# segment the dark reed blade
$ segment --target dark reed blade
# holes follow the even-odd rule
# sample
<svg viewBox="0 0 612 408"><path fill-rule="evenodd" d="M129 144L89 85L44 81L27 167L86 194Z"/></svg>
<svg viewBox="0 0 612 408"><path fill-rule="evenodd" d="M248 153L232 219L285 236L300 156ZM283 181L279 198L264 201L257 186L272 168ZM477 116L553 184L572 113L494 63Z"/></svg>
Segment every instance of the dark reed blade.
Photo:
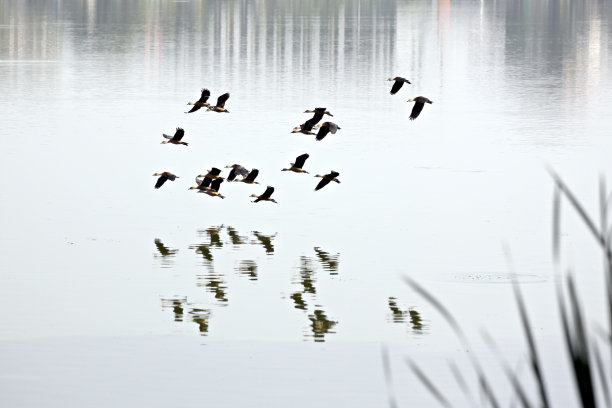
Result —
<svg viewBox="0 0 612 408"><path fill-rule="evenodd" d="M553 215L552 224L553 228L552 232L553 254L553 259L558 265L560 258L560 230L561 208L561 192L559 188L555 187L553 198Z"/></svg>
<svg viewBox="0 0 612 408"><path fill-rule="evenodd" d="M611 403L609 387L608 379L604 368L603 363L599 349L597 345L597 342L593 340L592 343L592 347L595 360L597 364L597 371L601 388L605 403L605 406L609 407L612 406Z"/></svg>
<svg viewBox="0 0 612 408"><path fill-rule="evenodd" d="M406 358L406 362L418 378L422 383L441 405L445 407L451 407L450 403L447 401L439 390L433 383L425 374L410 358Z"/></svg>
<svg viewBox="0 0 612 408"><path fill-rule="evenodd" d="M403 276L404 281L435 307L451 327L461 342L463 347L466 349L470 349L469 343L465 335L460 326L448 309L431 294L412 279L406 276ZM473 353L467 353L469 360L477 375L480 388L488 399L493 408L498 408L499 404L497 398L486 377L475 354Z"/></svg>
<svg viewBox="0 0 612 408"><path fill-rule="evenodd" d="M597 406L594 395L594 390L591 372L591 367L583 324L582 323L582 315L578 304L573 281L570 275L568 278L568 287L570 295L568 302L572 312L573 324L571 324L567 309L563 295L562 290L558 287L558 295L563 331L573 371L575 382L580 394L581 404L583 408L593 408Z"/></svg>
<svg viewBox="0 0 612 408"><path fill-rule="evenodd" d="M485 342L491 350L497 357L498 361L514 390L523 408L531 408L532 406L522 385L518 379L517 374L512 370L507 362L503 357L503 354L497 346L493 338L486 331L482 331L482 336ZM515 405L512 402L510 406Z"/></svg>
<svg viewBox="0 0 612 408"><path fill-rule="evenodd" d="M392 379L392 375L389 356L387 348L384 344L381 350L382 354L382 358L384 374L387 387L388 398L389 402L389 408L396 408L397 406L393 385Z"/></svg>
<svg viewBox="0 0 612 408"><path fill-rule="evenodd" d="M550 406L544 382L540 361L534 339L533 333L530 327L529 321L524 302L515 274L512 272L513 289L526 340L529 348L529 359L531 368L536 380L540 397L540 402L542 407L546 408Z"/></svg>
<svg viewBox="0 0 612 408"><path fill-rule="evenodd" d="M461 372L457 366L453 361L449 361L448 363L451 371L455 379L463 393L466 399L469 403L469 406L477 406L474 402L473 396L472 396L468 386Z"/></svg>

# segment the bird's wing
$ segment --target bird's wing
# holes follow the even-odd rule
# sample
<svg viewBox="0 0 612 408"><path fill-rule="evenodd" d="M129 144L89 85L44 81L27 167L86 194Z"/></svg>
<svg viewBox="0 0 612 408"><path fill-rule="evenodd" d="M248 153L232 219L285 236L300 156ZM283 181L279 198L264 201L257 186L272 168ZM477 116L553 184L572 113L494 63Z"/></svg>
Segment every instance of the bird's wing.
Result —
<svg viewBox="0 0 612 408"><path fill-rule="evenodd" d="M155 185L155 189L158 189L165 183L168 178L164 175L163 175L159 177Z"/></svg>
<svg viewBox="0 0 612 408"><path fill-rule="evenodd" d="M223 108L225 103L228 99L230 96L229 92L224 94L218 97L217 101L216 106L220 108Z"/></svg>
<svg viewBox="0 0 612 408"><path fill-rule="evenodd" d="M154 241L157 248L159 252L162 256L166 256L170 254L170 252L159 239L155 239Z"/></svg>
<svg viewBox="0 0 612 408"><path fill-rule="evenodd" d="M335 134L339 128L338 125L332 122L326 122L327 124L327 126L332 134Z"/></svg>
<svg viewBox="0 0 612 408"><path fill-rule="evenodd" d="M248 175L245 180L246 181L254 181L257 176L258 176L259 170L257 169L253 169Z"/></svg>
<svg viewBox="0 0 612 408"><path fill-rule="evenodd" d="M200 186L203 187L208 187L210 186L213 179L209 177L205 177L200 183Z"/></svg>
<svg viewBox="0 0 612 408"><path fill-rule="evenodd" d="M209 99L210 95L210 91L207 89L202 89L202 91L200 99L197 102L204 103Z"/></svg>
<svg viewBox="0 0 612 408"><path fill-rule="evenodd" d="M321 126L317 134L316 139L318 141L322 140L330 131L330 128L327 126Z"/></svg>
<svg viewBox="0 0 612 408"><path fill-rule="evenodd" d="M229 174L227 178L227 181L233 181L235 178L237 174L237 169L233 167Z"/></svg>
<svg viewBox="0 0 612 408"><path fill-rule="evenodd" d="M330 178L332 178L332 179L340 175L339 174L339 173L335 171L332 170L329 174Z"/></svg>
<svg viewBox="0 0 612 408"><path fill-rule="evenodd" d="M169 173L165 175L169 180L173 181L175 180L177 176L173 174Z"/></svg>
<svg viewBox="0 0 612 408"><path fill-rule="evenodd" d="M294 167L298 168L302 168L306 160L309 156L308 154L302 154L296 158L296 160L294 164Z"/></svg>
<svg viewBox="0 0 612 408"><path fill-rule="evenodd" d="M185 132L184 131L182 128L177 128L177 129L172 139L178 141L180 141L184 135Z"/></svg>
<svg viewBox="0 0 612 408"><path fill-rule="evenodd" d="M306 130L311 130L313 126L317 124L323 117L323 113L317 112L315 112L315 113L311 119L310 119L306 122L305 123L309 124L310 127L311 128Z"/></svg>
<svg viewBox="0 0 612 408"><path fill-rule="evenodd" d="M410 115L409 119L412 120L416 119L418 117L424 106L424 103L422 102L415 102L415 104Z"/></svg>
<svg viewBox="0 0 612 408"><path fill-rule="evenodd" d="M404 83L403 79L398 78L395 81L390 92L392 95L396 93L400 90Z"/></svg>
<svg viewBox="0 0 612 408"><path fill-rule="evenodd" d="M200 109L200 106L196 105L195 105L187 112L185 113L191 113L196 111Z"/></svg>
<svg viewBox="0 0 612 408"><path fill-rule="evenodd" d="M211 189L218 192L221 184L224 180L222 178L218 178L218 179L213 180L211 184Z"/></svg>
<svg viewBox="0 0 612 408"><path fill-rule="evenodd" d="M324 187L325 186L330 183L330 180L326 178L322 178L315 188L315 191L317 191Z"/></svg>
<svg viewBox="0 0 612 408"><path fill-rule="evenodd" d="M162 134L164 138L165 137L167 139L172 139L173 137L173 136L165 134Z"/></svg>
<svg viewBox="0 0 612 408"><path fill-rule="evenodd" d="M265 199L270 197L274 191L274 187L268 186L264 193L258 197L260 198L258 199Z"/></svg>
<svg viewBox="0 0 612 408"><path fill-rule="evenodd" d="M214 176L218 176L221 172L222 171L218 168L214 167L213 166L209 172L210 175Z"/></svg>

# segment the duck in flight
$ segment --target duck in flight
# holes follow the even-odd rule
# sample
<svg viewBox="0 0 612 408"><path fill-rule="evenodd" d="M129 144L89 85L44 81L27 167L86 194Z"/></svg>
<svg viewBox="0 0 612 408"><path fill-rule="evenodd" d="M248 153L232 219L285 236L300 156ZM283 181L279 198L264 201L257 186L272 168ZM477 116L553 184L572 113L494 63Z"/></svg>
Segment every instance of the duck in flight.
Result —
<svg viewBox="0 0 612 408"><path fill-rule="evenodd" d="M218 97L217 102L214 106L209 106L207 110L207 111L224 112L229 113L229 111L224 108L225 102L229 99L230 95L229 93L226 93Z"/></svg>
<svg viewBox="0 0 612 408"><path fill-rule="evenodd" d="M241 182L249 184L260 184L255 180L258 175L259 171L258 169L253 169L252 171L248 173L247 177L243 179L238 179L234 180L237 182Z"/></svg>
<svg viewBox="0 0 612 408"><path fill-rule="evenodd" d="M161 144L177 144L188 145L188 143L181 141L185 133L183 129L177 126L175 134L172 136L165 134L163 134L164 139L165 138L169 140L162 141Z"/></svg>
<svg viewBox="0 0 612 408"><path fill-rule="evenodd" d="M275 199L271 198L271 196L274 191L274 187L270 186L267 186L267 188L264 193L260 195L253 194L249 197L254 197L257 199L252 202L256 203L260 201L270 201L276 203Z"/></svg>
<svg viewBox="0 0 612 408"><path fill-rule="evenodd" d="M308 173L308 172L302 169L306 160L309 156L309 154L302 154L295 159L295 163L290 163L292 167L286 168L284 168L280 171L292 171L298 173Z"/></svg>
<svg viewBox="0 0 612 408"><path fill-rule="evenodd" d="M205 178L201 179L198 177L195 178L197 186L194 186L189 188L190 190L195 189L202 191L209 189L213 179L209 177L203 177Z"/></svg>
<svg viewBox="0 0 612 408"><path fill-rule="evenodd" d="M198 192L204 193L210 196L216 197L220 197L222 199L226 198L218 192L221 184L224 180L223 178L217 178L212 181L209 189L201 190Z"/></svg>
<svg viewBox="0 0 612 408"><path fill-rule="evenodd" d="M156 173L152 175L154 176L158 176L159 177L155 185L155 189L159 189L167 180L175 181L174 180L179 177L169 172L164 172L160 173Z"/></svg>
<svg viewBox="0 0 612 408"><path fill-rule="evenodd" d="M418 97L408 100L408 102L415 102L411 113L409 118L410 120L414 120L418 117L421 112L423 108L425 103L431 104L434 102L423 96L418 96Z"/></svg>
<svg viewBox="0 0 612 408"><path fill-rule="evenodd" d="M193 108L189 111L184 113L190 113L194 112L198 110L202 107L207 107L210 105L207 102L210 96L210 91L207 89L202 89L201 92L201 96L199 100L195 102L188 102L188 105L193 105Z"/></svg>
<svg viewBox="0 0 612 408"><path fill-rule="evenodd" d="M315 188L315 192L321 189L332 181L337 182L335 183L340 183L340 181L336 178L340 175L339 174L338 172L332 170L329 174L321 175L318 174L314 177L318 177L322 178L322 179Z"/></svg>
<svg viewBox="0 0 612 408"><path fill-rule="evenodd" d="M397 93L402 87L404 83L406 83L410 84L412 83L408 80L402 77L396 77L392 78L389 78L388 81L395 81L390 92L391 96Z"/></svg>
<svg viewBox="0 0 612 408"><path fill-rule="evenodd" d="M208 170L207 174L201 174L197 176L200 178L204 178L208 177L212 179L219 179L223 177L220 177L221 170L219 168L213 167L209 170Z"/></svg>
<svg viewBox="0 0 612 408"><path fill-rule="evenodd" d="M296 126L292 132L293 133L315 134L312 131L316 124L322 119L324 114L331 116L333 116L327 109L322 107L318 107L313 110L307 110L303 113L314 113L313 117L304 123L297 127Z"/></svg>
<svg viewBox="0 0 612 408"><path fill-rule="evenodd" d="M228 165L224 167L226 168L230 168L232 169L229 174L227 178L227 181L232 181L234 180L236 176L240 175L244 178L246 178L249 173L249 172L246 168L241 165L237 164L232 164L234 165Z"/></svg>
<svg viewBox="0 0 612 408"><path fill-rule="evenodd" d="M324 122L320 127L318 132L316 136L316 141L320 141L329 133L336 134L337 130L341 129L338 125L332 122Z"/></svg>

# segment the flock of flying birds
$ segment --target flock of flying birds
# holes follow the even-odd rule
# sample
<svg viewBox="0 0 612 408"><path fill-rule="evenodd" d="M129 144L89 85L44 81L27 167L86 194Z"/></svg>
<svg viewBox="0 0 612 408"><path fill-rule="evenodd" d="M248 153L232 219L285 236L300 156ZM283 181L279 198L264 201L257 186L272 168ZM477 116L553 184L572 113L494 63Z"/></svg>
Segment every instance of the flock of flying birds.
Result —
<svg viewBox="0 0 612 408"><path fill-rule="evenodd" d="M221 172L219 168L213 167L205 174L201 174L196 177L196 186L189 188L214 197L226 198L219 193L220 185L226 180L230 182L241 182L249 184L259 184L256 180L260 170L254 168L250 172L240 164L224 166L231 169L226 178L220 176ZM314 113L313 117L302 124L294 128L291 133L302 133L308 135L314 135L317 141L323 140L329 133L334 134L341 128L333 122L325 122L318 124L325 115L333 116L326 108L318 107L313 110L307 110L303 113ZM211 105L207 102L210 97L210 91L202 88L200 99L195 102L187 102L193 106L187 113L193 113L204 107L209 111L224 113L230 112L224 107L230 96L229 92L219 96L215 105ZM413 120L418 117L426 103L430 104L434 103L426 97L419 96L407 102L415 102L409 119ZM339 173L333 170L329 174L318 174L314 177L322 178L315 188L316 192L331 182L341 183L338 179ZM174 135L162 134L166 140L161 144L169 144L189 145L182 140L185 133L184 129L177 127ZM303 167L309 155L305 153L297 157L290 167L281 169L283 171L292 171L298 173L308 173ZM158 178L154 189L160 188L168 180L173 181L179 177L166 170L165 172L152 174ZM277 202L271 197L274 191L274 187L268 186L262 195L253 194L249 197L256 197L253 202L266 201ZM388 81L394 81L390 94L394 95L401 89L404 83L412 84L409 80L402 77L388 78Z"/></svg>

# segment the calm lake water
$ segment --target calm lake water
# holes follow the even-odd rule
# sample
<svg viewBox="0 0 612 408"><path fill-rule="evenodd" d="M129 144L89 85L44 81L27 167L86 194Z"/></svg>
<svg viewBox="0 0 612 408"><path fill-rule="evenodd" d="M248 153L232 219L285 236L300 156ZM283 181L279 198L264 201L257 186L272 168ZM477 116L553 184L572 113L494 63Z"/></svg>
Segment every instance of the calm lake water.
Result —
<svg viewBox="0 0 612 408"><path fill-rule="evenodd" d="M612 185L610 154L612 147L612 2L606 1L293 1L0 1L0 68L2 113L0 274L0 406L201 406L203 401L220 406L385 406L394 394L399 406L437 406L403 359L410 356L460 406L468 406L446 363L452 359L469 374L465 351L441 314L402 280L407 275L441 299L461 324L502 396L509 387L499 364L499 355L526 375L525 344L510 283L515 271L523 291L555 402L576 401L564 356L555 292L560 277L551 257L553 183L547 169L555 169L597 219L598 180L601 175ZM562 211L561 270L575 273L591 327L606 326L601 259L594 241L568 205ZM235 163L259 169L258 184L222 183L223 200L188 190L198 174ZM341 129L318 143L313 137L289 132L311 116L303 111L326 106ZM187 102L198 100L201 88L211 89L211 101L229 91L228 114L200 111L186 115ZM280 171L302 153L309 153L305 175ZM340 181L314 193L318 179L312 176L338 170ZM422 95L434 101L410 122L411 98ZM187 146L160 144L177 127L184 127ZM249 202L268 185L274 186L277 203ZM156 191L154 172L170 171L180 177ZM392 380L386 384L382 349L390 351ZM410 79L396 95L389 94L394 76ZM503 353L489 348L481 332L486 331Z"/></svg>

